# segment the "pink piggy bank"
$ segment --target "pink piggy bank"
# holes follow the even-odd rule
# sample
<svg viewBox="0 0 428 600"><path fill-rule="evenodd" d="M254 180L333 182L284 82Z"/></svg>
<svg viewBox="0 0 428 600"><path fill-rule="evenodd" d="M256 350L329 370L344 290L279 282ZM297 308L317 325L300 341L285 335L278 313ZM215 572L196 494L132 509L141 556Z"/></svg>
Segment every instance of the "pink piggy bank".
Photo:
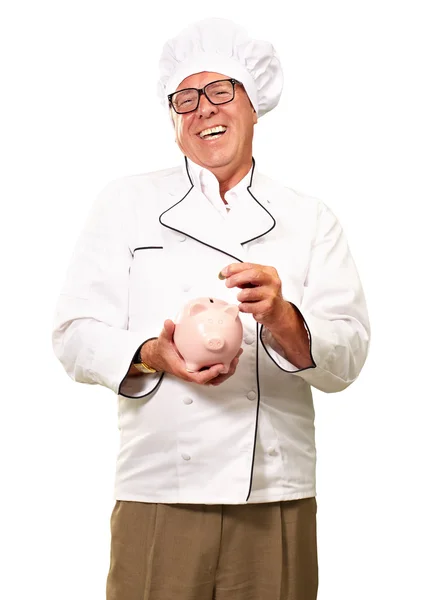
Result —
<svg viewBox="0 0 428 600"><path fill-rule="evenodd" d="M223 363L228 369L231 362L238 352L241 346L243 337L243 327L240 319L238 306L230 304L220 299L204 297L194 299L186 304L177 317L174 335L174 341L178 350L185 361L187 372L198 372L201 368Z"/></svg>

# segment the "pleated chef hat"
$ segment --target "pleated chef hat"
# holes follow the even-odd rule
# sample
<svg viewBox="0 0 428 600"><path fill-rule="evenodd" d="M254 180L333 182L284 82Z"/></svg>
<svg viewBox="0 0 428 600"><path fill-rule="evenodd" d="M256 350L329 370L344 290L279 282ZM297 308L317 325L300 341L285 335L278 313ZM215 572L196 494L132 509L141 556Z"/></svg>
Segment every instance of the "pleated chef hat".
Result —
<svg viewBox="0 0 428 600"><path fill-rule="evenodd" d="M219 18L209 18L192 24L164 45L159 63L160 75L158 92L163 103L167 106L167 95L174 92L182 81L190 75L204 71L220 73L236 79L242 83L259 117L273 109L279 102L283 85L283 76L280 63L274 48L269 42L251 39L243 28L228 20Z"/></svg>

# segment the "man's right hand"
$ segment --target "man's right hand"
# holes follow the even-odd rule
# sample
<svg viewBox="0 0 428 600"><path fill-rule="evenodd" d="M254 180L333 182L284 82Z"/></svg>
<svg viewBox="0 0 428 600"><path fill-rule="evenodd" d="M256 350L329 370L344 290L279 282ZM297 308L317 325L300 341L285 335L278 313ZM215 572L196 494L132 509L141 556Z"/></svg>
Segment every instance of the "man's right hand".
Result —
<svg viewBox="0 0 428 600"><path fill-rule="evenodd" d="M241 348L232 361L228 370L224 364L217 364L198 372L187 372L185 362L179 353L173 340L175 325L172 320L165 320L163 328L158 338L148 341L142 346L141 353L141 360L158 371L163 371L174 375L186 381L197 383L203 385L218 385L222 383L234 374L241 355L243 351Z"/></svg>

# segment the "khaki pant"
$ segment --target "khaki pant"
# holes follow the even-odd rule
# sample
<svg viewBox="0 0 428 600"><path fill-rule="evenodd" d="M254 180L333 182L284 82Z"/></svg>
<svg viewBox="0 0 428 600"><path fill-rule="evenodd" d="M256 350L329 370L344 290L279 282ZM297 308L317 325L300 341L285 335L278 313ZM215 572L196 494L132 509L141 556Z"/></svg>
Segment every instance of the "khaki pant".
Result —
<svg viewBox="0 0 428 600"><path fill-rule="evenodd" d="M155 504L137 502L117 501L111 517L111 562L107 582L107 600L316 600L318 579L316 536L316 498L282 502L240 505L211 505Z"/></svg>

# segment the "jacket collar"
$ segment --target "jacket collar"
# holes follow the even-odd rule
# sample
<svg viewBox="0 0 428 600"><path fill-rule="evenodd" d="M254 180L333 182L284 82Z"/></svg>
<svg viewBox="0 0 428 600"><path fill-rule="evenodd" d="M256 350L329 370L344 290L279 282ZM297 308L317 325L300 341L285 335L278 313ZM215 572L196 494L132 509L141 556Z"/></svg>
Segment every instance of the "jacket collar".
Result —
<svg viewBox="0 0 428 600"><path fill-rule="evenodd" d="M207 198L203 195L198 186L193 185L188 168L187 159L185 159L185 178L183 186L179 185L169 191L172 201L169 207L160 215L159 220L162 225L198 241L203 244L218 250L239 261L244 261L243 245L264 235L274 228L275 220L266 207L267 198L262 197L266 192L260 185L254 159L250 179L250 183L247 189L247 196L242 200L245 202L236 233L232 235L225 221Z"/></svg>

